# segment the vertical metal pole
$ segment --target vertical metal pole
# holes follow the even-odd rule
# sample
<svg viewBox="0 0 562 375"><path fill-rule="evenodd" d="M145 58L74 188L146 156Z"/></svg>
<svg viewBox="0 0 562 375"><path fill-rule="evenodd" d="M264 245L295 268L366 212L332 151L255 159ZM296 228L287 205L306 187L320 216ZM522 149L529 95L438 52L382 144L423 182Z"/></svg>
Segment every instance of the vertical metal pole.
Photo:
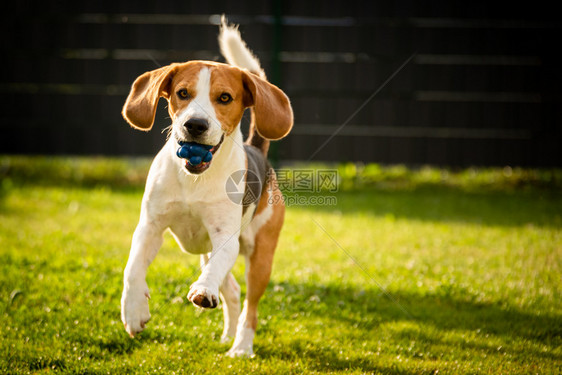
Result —
<svg viewBox="0 0 562 375"><path fill-rule="evenodd" d="M281 84L282 77L281 76L281 68L280 55L282 40L282 0L272 0L273 22L272 52L271 61L271 71L270 82L278 86ZM279 167L279 159L278 146L277 142L272 142L269 151L269 158L274 168Z"/></svg>

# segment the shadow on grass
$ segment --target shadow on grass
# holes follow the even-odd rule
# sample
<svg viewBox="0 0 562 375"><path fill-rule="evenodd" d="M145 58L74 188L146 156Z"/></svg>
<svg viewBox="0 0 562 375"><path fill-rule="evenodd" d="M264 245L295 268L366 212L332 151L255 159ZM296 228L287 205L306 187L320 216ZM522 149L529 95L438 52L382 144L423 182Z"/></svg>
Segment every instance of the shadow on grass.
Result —
<svg viewBox="0 0 562 375"><path fill-rule="evenodd" d="M260 317L271 316L271 321L260 324L255 346L257 366L279 362L290 363L301 363L306 369L321 372L355 370L370 372L405 374L442 370L437 363L444 354L449 359L463 361L470 357L485 354L490 361L504 361L504 354L510 354L512 361L524 363L526 359L555 363L561 359L553 352L562 344L562 316L535 313L492 303L479 303L459 293L427 294L423 295L398 290L392 293L393 301L378 290L335 284L324 285L291 283L285 282L269 288L260 306ZM154 319L138 339L130 339L121 327L112 327L100 335L83 334L78 341L90 350L88 355L95 361L115 357L128 356L156 344L193 350L194 358L203 357L207 361L209 356L221 358L228 347L211 338L221 326L195 330L175 330L161 321L171 319L176 325L187 324L205 328L205 319L222 320L222 314L218 311L209 312L186 324L181 307L175 306L153 315ZM411 360L408 366L392 360L398 356ZM306 332L289 334L297 326ZM407 349L412 342L417 343L414 351ZM224 358L219 362L226 366L231 360Z"/></svg>
<svg viewBox="0 0 562 375"><path fill-rule="evenodd" d="M283 283L279 289L283 292L269 292L274 295L263 302L281 318L285 317L298 316L299 324L305 326L312 337L310 341L303 339L302 335L294 338L284 338L285 346L259 345L256 352L262 358L309 362L317 371L355 369L399 373L408 373L399 367L387 367L388 363L378 360L372 353L377 351L376 342L386 341L381 351L404 348L396 353L413 360L438 359L440 354L432 352L432 348L449 348L451 356L483 353L500 361L505 353L511 354L515 359L533 358L558 362L561 358L552 352L562 344L562 314L548 315L502 307L498 304L475 302L461 296L432 294L421 295L398 291L391 293L394 301L375 290L361 290L353 287L333 285L323 286ZM370 351L371 355L360 353L349 359L332 345L324 345L318 337L328 336L327 342L340 341L343 348L351 347ZM283 308L278 312L273 300L280 293L290 298L291 302L283 304ZM312 332L313 322L321 319L326 330L322 332ZM412 352L405 349L412 341L422 348ZM365 348L360 345L362 341L369 342ZM522 341L526 347L521 349Z"/></svg>
<svg viewBox="0 0 562 375"><path fill-rule="evenodd" d="M536 190L507 192L469 192L454 188L440 187L429 188L425 187L406 191L370 190L363 190L333 193L321 193L323 197L335 197L337 205L322 204L306 205L308 204L295 205L291 208L313 212L340 212L344 214L363 214L396 219L402 218L436 222L459 222L498 226L515 226L530 225L559 228L562 224L562 194L557 191ZM305 203L312 195L301 195ZM287 195L287 202L291 203L291 195Z"/></svg>
<svg viewBox="0 0 562 375"><path fill-rule="evenodd" d="M94 346L105 352L115 355L120 355L127 354L131 353L136 350L142 348L143 342L138 339L132 339L122 332L118 332L110 336L93 338L89 339L89 344Z"/></svg>

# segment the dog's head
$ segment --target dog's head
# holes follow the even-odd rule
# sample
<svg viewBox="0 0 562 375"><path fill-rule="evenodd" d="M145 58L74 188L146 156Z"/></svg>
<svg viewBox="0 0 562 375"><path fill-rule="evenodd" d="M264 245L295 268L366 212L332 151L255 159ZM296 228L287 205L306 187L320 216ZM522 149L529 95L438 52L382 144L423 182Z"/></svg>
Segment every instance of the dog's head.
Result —
<svg viewBox="0 0 562 375"><path fill-rule="evenodd" d="M218 152L224 139L237 130L245 109L254 106L257 131L264 137L271 140L280 139L289 133L293 123L292 110L287 96L277 87L247 71L225 64L203 61L193 61L181 64L172 64L143 74L135 80L123 109L122 115L130 125L138 129L148 131L153 125L158 101L161 96L168 100L168 109L172 122L172 137L179 142L193 142L213 146L211 153ZM211 162L195 166L185 165L189 172L196 174L201 173L209 167Z"/></svg>

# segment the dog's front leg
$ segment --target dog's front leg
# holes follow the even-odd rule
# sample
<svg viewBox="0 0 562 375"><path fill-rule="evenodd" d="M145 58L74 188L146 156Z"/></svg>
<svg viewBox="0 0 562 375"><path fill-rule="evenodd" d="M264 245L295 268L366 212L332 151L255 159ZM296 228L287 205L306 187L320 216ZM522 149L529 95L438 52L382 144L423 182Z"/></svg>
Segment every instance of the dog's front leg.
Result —
<svg viewBox="0 0 562 375"><path fill-rule="evenodd" d="M218 306L219 302L219 288L226 276L232 268L235 262L239 252L239 239L240 227L233 226L231 221L228 225L221 226L221 224L213 223L209 235L211 239L212 246L212 250L206 263L202 268L202 273L196 282L191 285L188 298L194 305L204 308L214 308Z"/></svg>
<svg viewBox="0 0 562 375"><path fill-rule="evenodd" d="M146 281L146 276L147 268L153 260L162 244L163 239L162 232L150 224L143 223L139 223L134 233L129 258L124 273L124 287L121 302L121 317L126 330L131 337L142 331L150 318L149 307L148 308L149 290Z"/></svg>

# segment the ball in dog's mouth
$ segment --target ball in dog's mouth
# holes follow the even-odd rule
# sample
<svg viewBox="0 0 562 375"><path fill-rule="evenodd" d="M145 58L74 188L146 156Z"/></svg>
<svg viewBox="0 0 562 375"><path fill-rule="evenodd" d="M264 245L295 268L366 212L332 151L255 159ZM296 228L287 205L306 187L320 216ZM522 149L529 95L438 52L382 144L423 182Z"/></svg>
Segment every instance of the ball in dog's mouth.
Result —
<svg viewBox="0 0 562 375"><path fill-rule="evenodd" d="M177 156L185 160L185 167L191 174L199 174L209 168L213 157L220 147L224 139L224 135L216 146L202 144L195 142L178 141L179 147L176 152Z"/></svg>

